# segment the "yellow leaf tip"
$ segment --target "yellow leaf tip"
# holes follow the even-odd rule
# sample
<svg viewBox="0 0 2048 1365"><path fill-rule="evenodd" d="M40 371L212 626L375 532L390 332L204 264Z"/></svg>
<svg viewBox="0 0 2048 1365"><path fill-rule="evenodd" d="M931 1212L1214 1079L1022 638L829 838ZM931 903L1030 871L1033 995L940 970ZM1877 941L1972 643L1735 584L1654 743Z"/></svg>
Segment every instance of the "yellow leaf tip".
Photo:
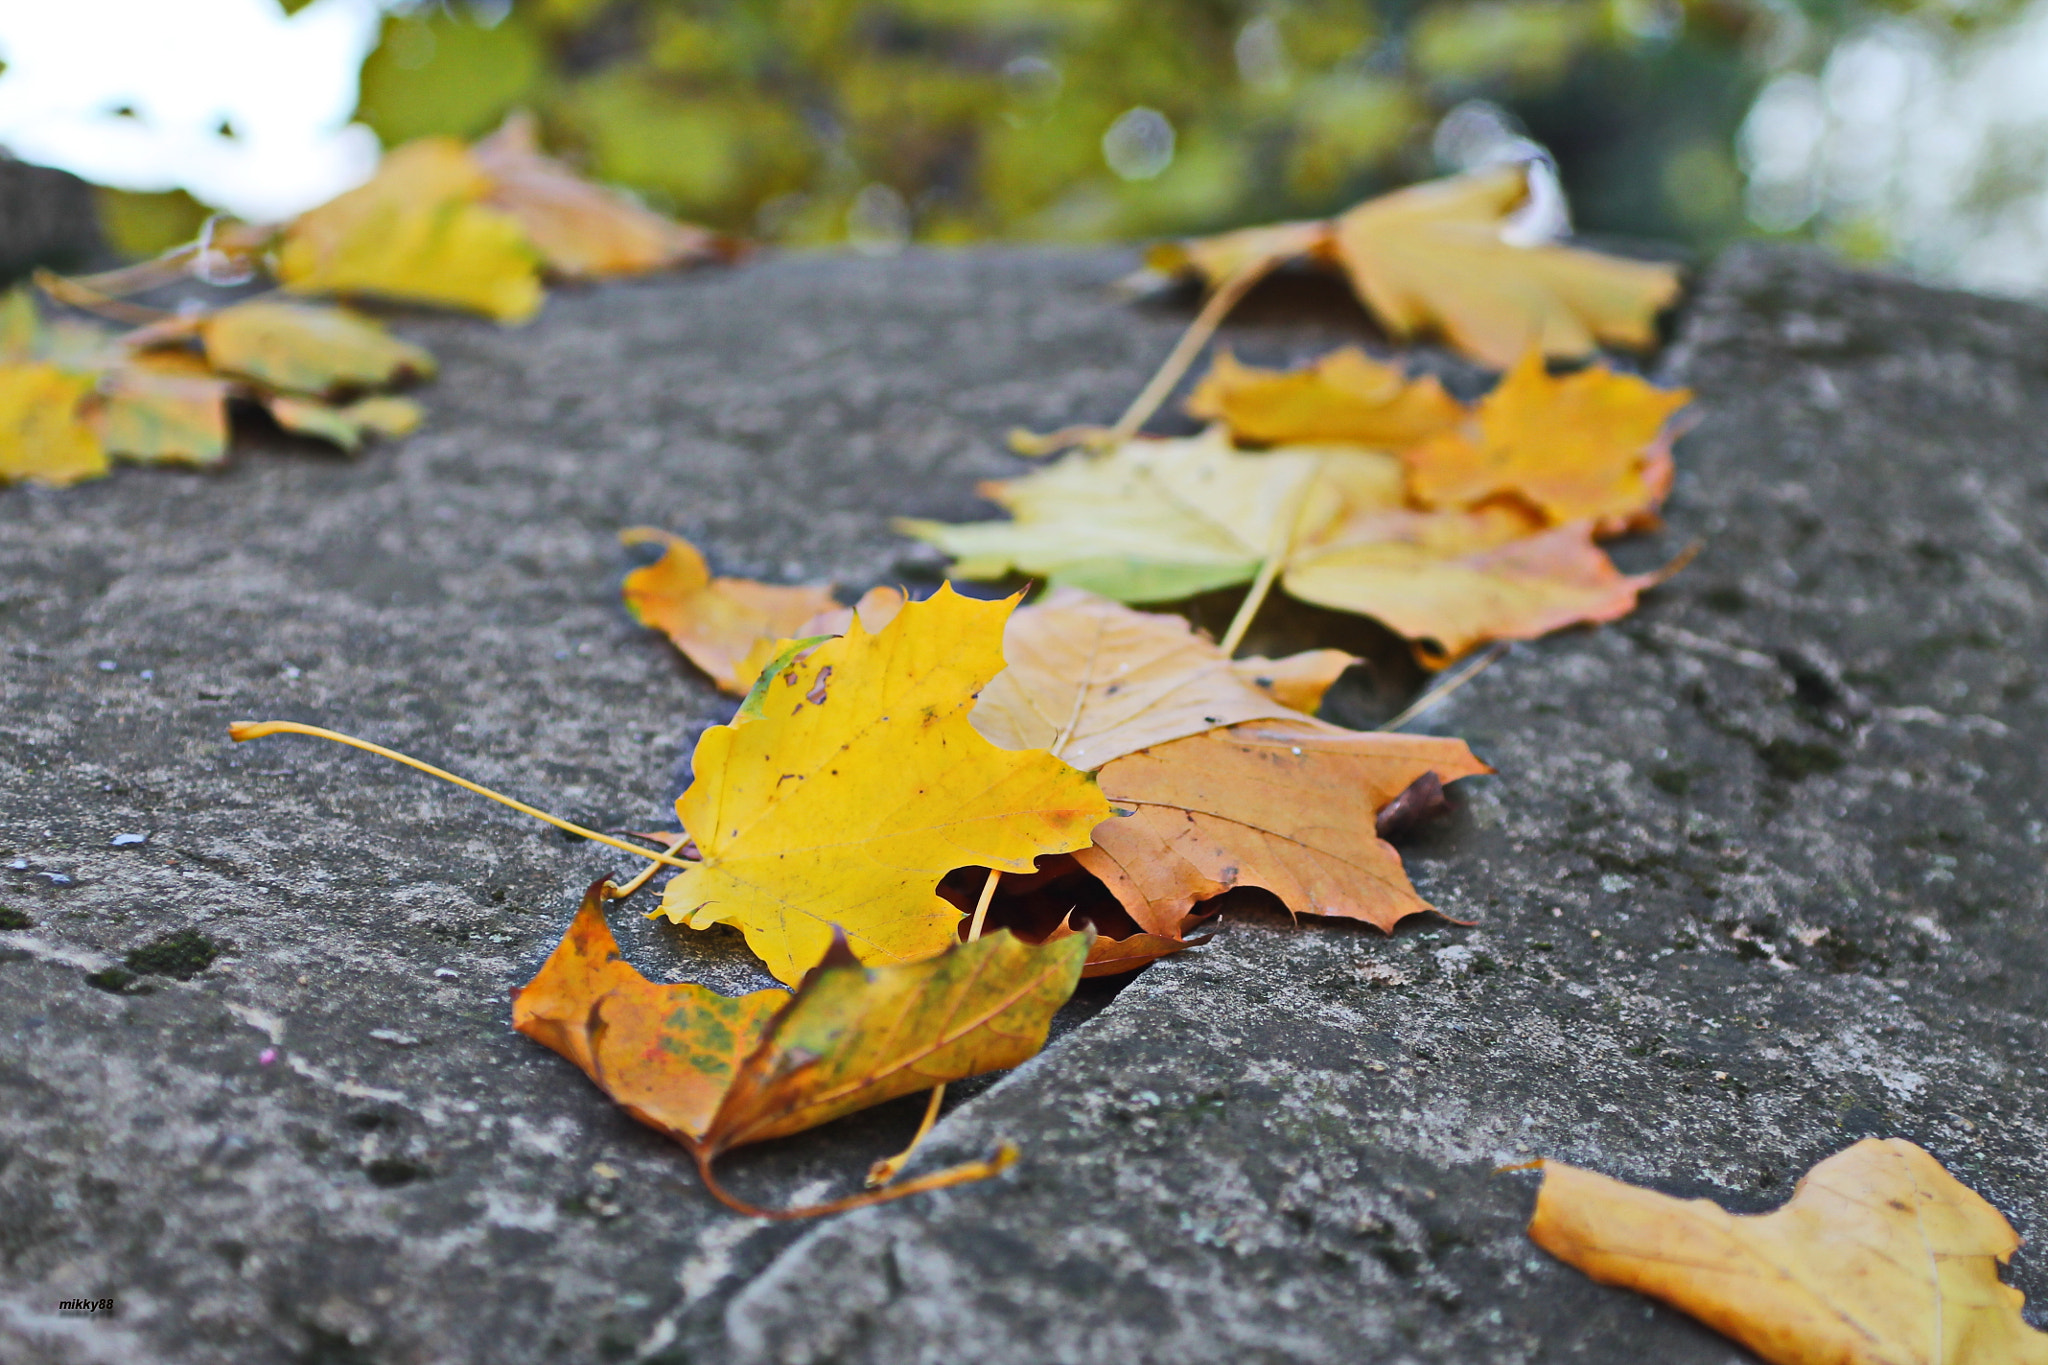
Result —
<svg viewBox="0 0 2048 1365"><path fill-rule="evenodd" d="M230 723L228 728L231 739L236 743L259 738L278 732L276 722L239 721Z"/></svg>

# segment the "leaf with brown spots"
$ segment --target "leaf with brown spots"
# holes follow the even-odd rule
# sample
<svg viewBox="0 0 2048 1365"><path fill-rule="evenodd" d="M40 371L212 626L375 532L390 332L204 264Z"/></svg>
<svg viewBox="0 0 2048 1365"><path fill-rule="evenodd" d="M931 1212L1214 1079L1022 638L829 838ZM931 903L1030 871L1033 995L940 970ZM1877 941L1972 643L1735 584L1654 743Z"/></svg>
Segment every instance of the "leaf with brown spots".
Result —
<svg viewBox="0 0 2048 1365"><path fill-rule="evenodd" d="M1036 856L1083 847L1110 809L1092 779L1046 752L1005 750L990 743L968 721L976 696L1004 666L1001 642L1013 601L980 603L946 588L926 601L907 604L885 628L871 632L856 615L845 636L820 642L791 642L756 684L733 723L706 730L693 755L694 780L676 807L704 860L674 876L663 895L662 914L694 928L733 923L778 979L795 983L842 931L859 959L872 963L914 961L942 950L956 939L959 911L934 893L942 876L970 864L1010 872L1029 872Z"/></svg>

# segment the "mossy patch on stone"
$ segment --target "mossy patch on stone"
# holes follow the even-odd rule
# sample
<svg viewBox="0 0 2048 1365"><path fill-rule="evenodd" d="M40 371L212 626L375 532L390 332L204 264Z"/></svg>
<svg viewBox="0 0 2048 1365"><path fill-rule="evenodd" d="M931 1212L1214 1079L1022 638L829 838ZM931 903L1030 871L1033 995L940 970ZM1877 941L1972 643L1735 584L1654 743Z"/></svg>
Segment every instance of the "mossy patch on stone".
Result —
<svg viewBox="0 0 2048 1365"><path fill-rule="evenodd" d="M33 920L26 912L12 906L0 905L0 931L11 931L24 930L33 927Z"/></svg>
<svg viewBox="0 0 2048 1365"><path fill-rule="evenodd" d="M161 936L129 952L124 959L125 966L135 974L167 976L186 981L205 970L221 954L225 945L196 930L186 929Z"/></svg>

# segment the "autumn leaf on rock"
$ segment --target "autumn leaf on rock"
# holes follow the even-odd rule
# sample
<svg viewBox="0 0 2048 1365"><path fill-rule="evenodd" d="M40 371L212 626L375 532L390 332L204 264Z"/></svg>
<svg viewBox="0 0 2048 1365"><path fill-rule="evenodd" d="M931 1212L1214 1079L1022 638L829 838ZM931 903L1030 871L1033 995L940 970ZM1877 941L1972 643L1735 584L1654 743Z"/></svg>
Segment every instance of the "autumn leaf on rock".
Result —
<svg viewBox="0 0 2048 1365"><path fill-rule="evenodd" d="M1243 670L1180 617L1136 611L1077 589L1062 588L1012 614L1003 639L1007 667L984 689L971 717L975 728L992 742L1009 749L1046 749L1079 769L1092 770L1113 759L1159 743L1246 720L1298 717L1298 713L1246 679L1245 673L1316 695L1352 658L1339 651L1319 651L1281 661L1249 660Z"/></svg>
<svg viewBox="0 0 2048 1365"><path fill-rule="evenodd" d="M387 153L371 181L299 216L285 228L275 256L278 277L288 290L401 299L470 310L507 323L527 320L542 307L541 259L516 218L483 202L493 189L490 177L459 140L428 136Z"/></svg>
<svg viewBox="0 0 2048 1365"><path fill-rule="evenodd" d="M1920 1147L1901 1139L1865 1139L1818 1164L1800 1181L1790 1202L1768 1215L1735 1216L1706 1200L1679 1200L1555 1161L1542 1161L1543 1180L1529 1234L1538 1245L1602 1283L1631 1288L1664 1300L1778 1365L2048 1365L2048 1337L2023 1321L2021 1293L1998 1280L2020 1240L2003 1216Z"/></svg>
<svg viewBox="0 0 2048 1365"><path fill-rule="evenodd" d="M1301 652L1276 659L1254 656L1232 660L1231 667L1239 677L1293 711L1313 715L1319 708L1326 693L1346 669L1359 662L1358 658L1342 650L1324 648Z"/></svg>
<svg viewBox="0 0 2048 1365"><path fill-rule="evenodd" d="M385 395L367 397L342 406L284 395L271 395L262 402L281 427L294 433L323 439L351 452L359 448L366 436L397 437L413 431L424 417L420 407L407 398Z"/></svg>
<svg viewBox="0 0 2048 1365"><path fill-rule="evenodd" d="M0 363L0 481L25 480L54 485L66 485L104 475L109 468L105 448L80 409L96 384L94 375L67 370L43 361Z"/></svg>
<svg viewBox="0 0 2048 1365"><path fill-rule="evenodd" d="M344 309L261 299L230 306L202 320L198 328L207 361L214 369L290 393L321 396L341 390L382 387L402 379L430 377L435 371L434 357L422 348L394 337L378 322Z"/></svg>
<svg viewBox="0 0 2048 1365"><path fill-rule="evenodd" d="M226 405L232 386L190 356L143 353L101 376L89 419L106 453L149 462L168 462L207 467L226 458L230 431Z"/></svg>
<svg viewBox="0 0 2048 1365"><path fill-rule="evenodd" d="M1290 595L1321 606L1371 616L1409 639L1422 663L1439 668L1488 640L1536 638L1567 626L1615 620L1633 610L1640 593L1660 580L1658 575L1623 575L1592 539L1592 524L1585 521L1534 533L1526 514L1495 506L1478 512L1424 513L1396 510L1352 520L1341 534L1303 548L1288 565L1281 582Z"/></svg>
<svg viewBox="0 0 2048 1365"><path fill-rule="evenodd" d="M1045 752L1002 750L977 734L969 720L976 696L1003 667L1002 628L1015 602L975 602L944 588L928 601L907 604L885 629L870 633L856 616L845 636L817 644L762 677L733 724L707 730L694 753L694 780L676 807L704 860L668 883L661 912L694 928L735 923L777 979L793 983L822 956L837 928L864 962L911 961L932 955L955 941L959 912L934 892L941 877L961 865L1029 872L1036 856L1083 847L1110 809L1092 779Z"/></svg>
<svg viewBox="0 0 2048 1365"><path fill-rule="evenodd" d="M958 559L954 570L964 578L999 578L1013 570L1130 603L1170 600L1251 580L1262 561L1287 539L1286 518L1306 526L1335 514L1335 502L1310 487L1325 463L1374 458L1357 452L1318 448L1251 454L1235 451L1220 426L1191 439L1132 440L1101 458L1077 454L1022 478L983 485L982 493L1012 511L1013 521L951 525L915 519L898 520L898 529L932 543ZM1399 486L1399 465L1392 465L1395 489Z"/></svg>
<svg viewBox="0 0 2048 1365"><path fill-rule="evenodd" d="M1105 796L1135 814L1098 826L1093 845L1074 856L1112 890L1138 925L1149 933L1177 937L1193 904L1240 885L1272 890L1292 912L1360 919L1387 931L1402 917L1432 908L1414 890L1393 847L1377 836L1377 813L1427 773L1444 782L1492 771L1461 740L1374 732L1355 732L1305 719L1243 723L1181 739L1108 762L1098 774Z"/></svg>
<svg viewBox="0 0 2048 1365"><path fill-rule="evenodd" d="M1355 346L1333 351L1303 370L1274 371L1241 364L1227 351L1219 354L1186 403L1187 411L1198 418L1224 423L1237 440L1264 445L1347 441L1378 449L1399 451L1453 427L1466 413L1433 376L1411 379L1400 368L1376 362Z"/></svg>
<svg viewBox="0 0 2048 1365"><path fill-rule="evenodd" d="M598 278L645 273L707 259L730 259L738 250L732 241L701 227L678 222L650 210L622 191L592 184L539 151L536 120L523 111L509 116L499 130L472 148L475 161L491 183L486 202L514 218L553 274L567 278Z"/></svg>
<svg viewBox="0 0 2048 1365"><path fill-rule="evenodd" d="M1376 319L1397 339L1435 330L1460 350L1503 370L1533 348L1552 358L1584 358L1603 343L1640 348L1653 343L1655 318L1679 293L1678 271L1670 265L1632 261L1548 243L1521 245L1504 236L1511 214L1528 199L1527 168L1513 164L1413 186L1360 204L1327 224L1283 224L1197 241L1155 256L1156 267L1192 270L1216 285L1238 270L1267 268L1278 258L1299 255L1339 265Z"/></svg>
<svg viewBox="0 0 2048 1365"><path fill-rule="evenodd" d="M760 642L824 633L799 629L812 619L839 607L828 588L771 585L740 578L713 577L701 553L688 540L651 528L633 528L621 534L625 544L663 544L661 559L626 574L623 585L624 601L636 619L644 625L660 630L723 690L744 695L759 669L741 677L740 665Z"/></svg>
<svg viewBox="0 0 2048 1365"><path fill-rule="evenodd" d="M711 1162L734 1147L795 1133L899 1096L1022 1062L1042 1048L1051 1015L1071 996L1088 949L1085 936L1034 948L1000 932L913 964L865 968L841 949L808 974L794 993L768 989L732 999L695 984L653 984L622 959L604 917L605 884L591 887L567 933L531 982L513 993L513 1027L571 1060L632 1116L672 1137L690 1152L715 1195L744 1211L759 1213L727 1195L711 1177ZM992 1173L999 1165L980 1163L892 1189L890 1196Z"/></svg>
<svg viewBox="0 0 2048 1365"><path fill-rule="evenodd" d="M1658 389L1640 378L1596 365L1569 375L1551 377L1540 354L1531 351L1482 399L1471 421L1404 453L1412 498L1423 508L1467 508L1494 497L1511 496L1526 502L1552 524L1592 519L1602 534L1617 533L1650 516L1668 490L1672 471L1665 434L1671 417L1691 400L1689 391Z"/></svg>

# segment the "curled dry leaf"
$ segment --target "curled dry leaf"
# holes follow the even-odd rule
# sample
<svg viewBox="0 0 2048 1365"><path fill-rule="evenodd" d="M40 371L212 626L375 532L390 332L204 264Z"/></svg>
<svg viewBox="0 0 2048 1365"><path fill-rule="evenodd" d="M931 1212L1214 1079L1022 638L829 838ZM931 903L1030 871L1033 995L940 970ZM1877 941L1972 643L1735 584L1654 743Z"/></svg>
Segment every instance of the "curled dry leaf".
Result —
<svg viewBox="0 0 2048 1365"><path fill-rule="evenodd" d="M1529 352L1480 403L1471 421L1402 453L1409 470L1409 492L1418 505L1431 508L1468 508L1503 495L1526 502L1552 524L1592 519L1602 534L1612 534L1651 518L1670 485L1671 465L1666 434L1671 417L1692 399L1688 390L1660 390L1639 377L1596 365L1569 375L1550 376L1539 353Z"/></svg>
<svg viewBox="0 0 2048 1365"><path fill-rule="evenodd" d="M1210 731L1116 759L1098 773L1104 793L1120 808L1136 812L1097 827L1092 846L1074 856L1113 891L1135 922L1147 932L1177 937L1193 904L1238 886L1257 886L1272 891L1292 912L1360 919L1387 931L1404 916L1432 909L1414 890L1393 847L1378 836L1375 816L1426 774L1445 782L1492 771L1461 740L1348 730L1304 720L1252 722Z"/></svg>
<svg viewBox="0 0 2048 1365"><path fill-rule="evenodd" d="M744 695L759 672L758 659L749 672L739 667L759 642L827 633L802 629L811 619L839 608L828 588L774 586L740 578L713 577L701 553L688 540L644 526L621 533L626 544L656 543L665 547L660 560L627 573L622 587L626 604L639 622L662 631L723 690Z"/></svg>
<svg viewBox="0 0 2048 1365"><path fill-rule="evenodd" d="M1339 265L1376 319L1397 339L1432 330L1469 355L1503 370L1532 348L1554 358L1583 358L1603 343L1642 348L1653 342L1655 317L1679 295L1678 271L1670 265L1632 261L1549 243L1521 244L1505 236L1511 215L1528 200L1527 168L1513 164L1420 184L1360 204L1329 223L1289 223L1202 239L1154 254L1154 267L1198 273L1215 285L1248 268L1267 268L1282 258L1302 256Z"/></svg>
<svg viewBox="0 0 2048 1365"><path fill-rule="evenodd" d="M800 650L794 642L756 684L733 724L707 730L694 751L694 780L676 806L704 861L676 875L665 890L661 912L694 928L735 923L777 979L793 983L820 958L839 930L863 962L911 961L929 956L955 941L959 911L934 892L945 873L964 864L1027 873L1037 856L1082 847L1110 810L1092 779L1045 752L1001 750L976 732L968 719L977 695L1004 666L1001 640L1013 602L974 602L944 587L930 600L905 605L889 626L871 633L856 616L845 635Z"/></svg>
<svg viewBox="0 0 2048 1365"><path fill-rule="evenodd" d="M585 181L566 166L540 152L535 118L522 111L510 115L499 129L472 148L474 159L491 183L486 202L512 216L541 255L550 273L569 279L598 278L645 273L710 259L729 259L737 253L736 243L704 228L676 221L649 209L624 192Z"/></svg>
<svg viewBox="0 0 2048 1365"><path fill-rule="evenodd" d="M2023 1296L1998 1278L2020 1241L2004 1217L1921 1148L1902 1139L1866 1139L1818 1164L1800 1181L1791 1200L1771 1214L1736 1217L1707 1200L1679 1200L1555 1161L1542 1161L1543 1180L1529 1234L1538 1245L1602 1283L1631 1288L1664 1300L1779 1365L2048 1365L2048 1335L2030 1328L2020 1315Z"/></svg>
<svg viewBox="0 0 2048 1365"><path fill-rule="evenodd" d="M768 989L732 999L698 985L651 983L621 957L604 917L605 883L591 887L567 933L531 982L513 993L513 1027L571 1060L632 1116L675 1139L691 1153L713 1194L744 1212L762 1213L727 1195L712 1178L711 1162L734 1147L792 1134L905 1094L1020 1063L1042 1048L1050 1018L1073 992L1088 947L1085 937L1033 947L1000 932L910 965L864 968L839 944L793 993ZM1000 1159L946 1172L805 1213L850 1207L991 1174L1007 1162Z"/></svg>
<svg viewBox="0 0 2048 1365"><path fill-rule="evenodd" d="M422 348L392 336L379 322L348 310L265 299L228 306L197 324L207 362L217 371L247 379L285 393L324 396L344 390L380 387L405 379L430 377L436 368L432 355Z"/></svg>
<svg viewBox="0 0 2048 1365"><path fill-rule="evenodd" d="M1093 770L1122 755L1219 726L1247 720L1298 717L1299 712L1276 700L1270 689L1284 687L1297 694L1319 696L1352 657L1334 649L1277 661L1254 660L1241 667L1179 617L1139 612L1074 588L1058 588L1039 602L1012 613L1003 639L1007 667L984 689L971 717L975 728L991 742L1008 749L1045 749L1081 770Z"/></svg>
<svg viewBox="0 0 2048 1365"><path fill-rule="evenodd" d="M1375 362L1357 347L1348 347L1327 354L1307 368L1287 372L1242 365L1227 351L1219 354L1186 403L1187 412L1199 418L1223 423L1237 440L1263 445L1329 442L1348 442L1383 450L1400 451L1456 426L1466 412L1433 375L1411 379L1400 367Z"/></svg>

